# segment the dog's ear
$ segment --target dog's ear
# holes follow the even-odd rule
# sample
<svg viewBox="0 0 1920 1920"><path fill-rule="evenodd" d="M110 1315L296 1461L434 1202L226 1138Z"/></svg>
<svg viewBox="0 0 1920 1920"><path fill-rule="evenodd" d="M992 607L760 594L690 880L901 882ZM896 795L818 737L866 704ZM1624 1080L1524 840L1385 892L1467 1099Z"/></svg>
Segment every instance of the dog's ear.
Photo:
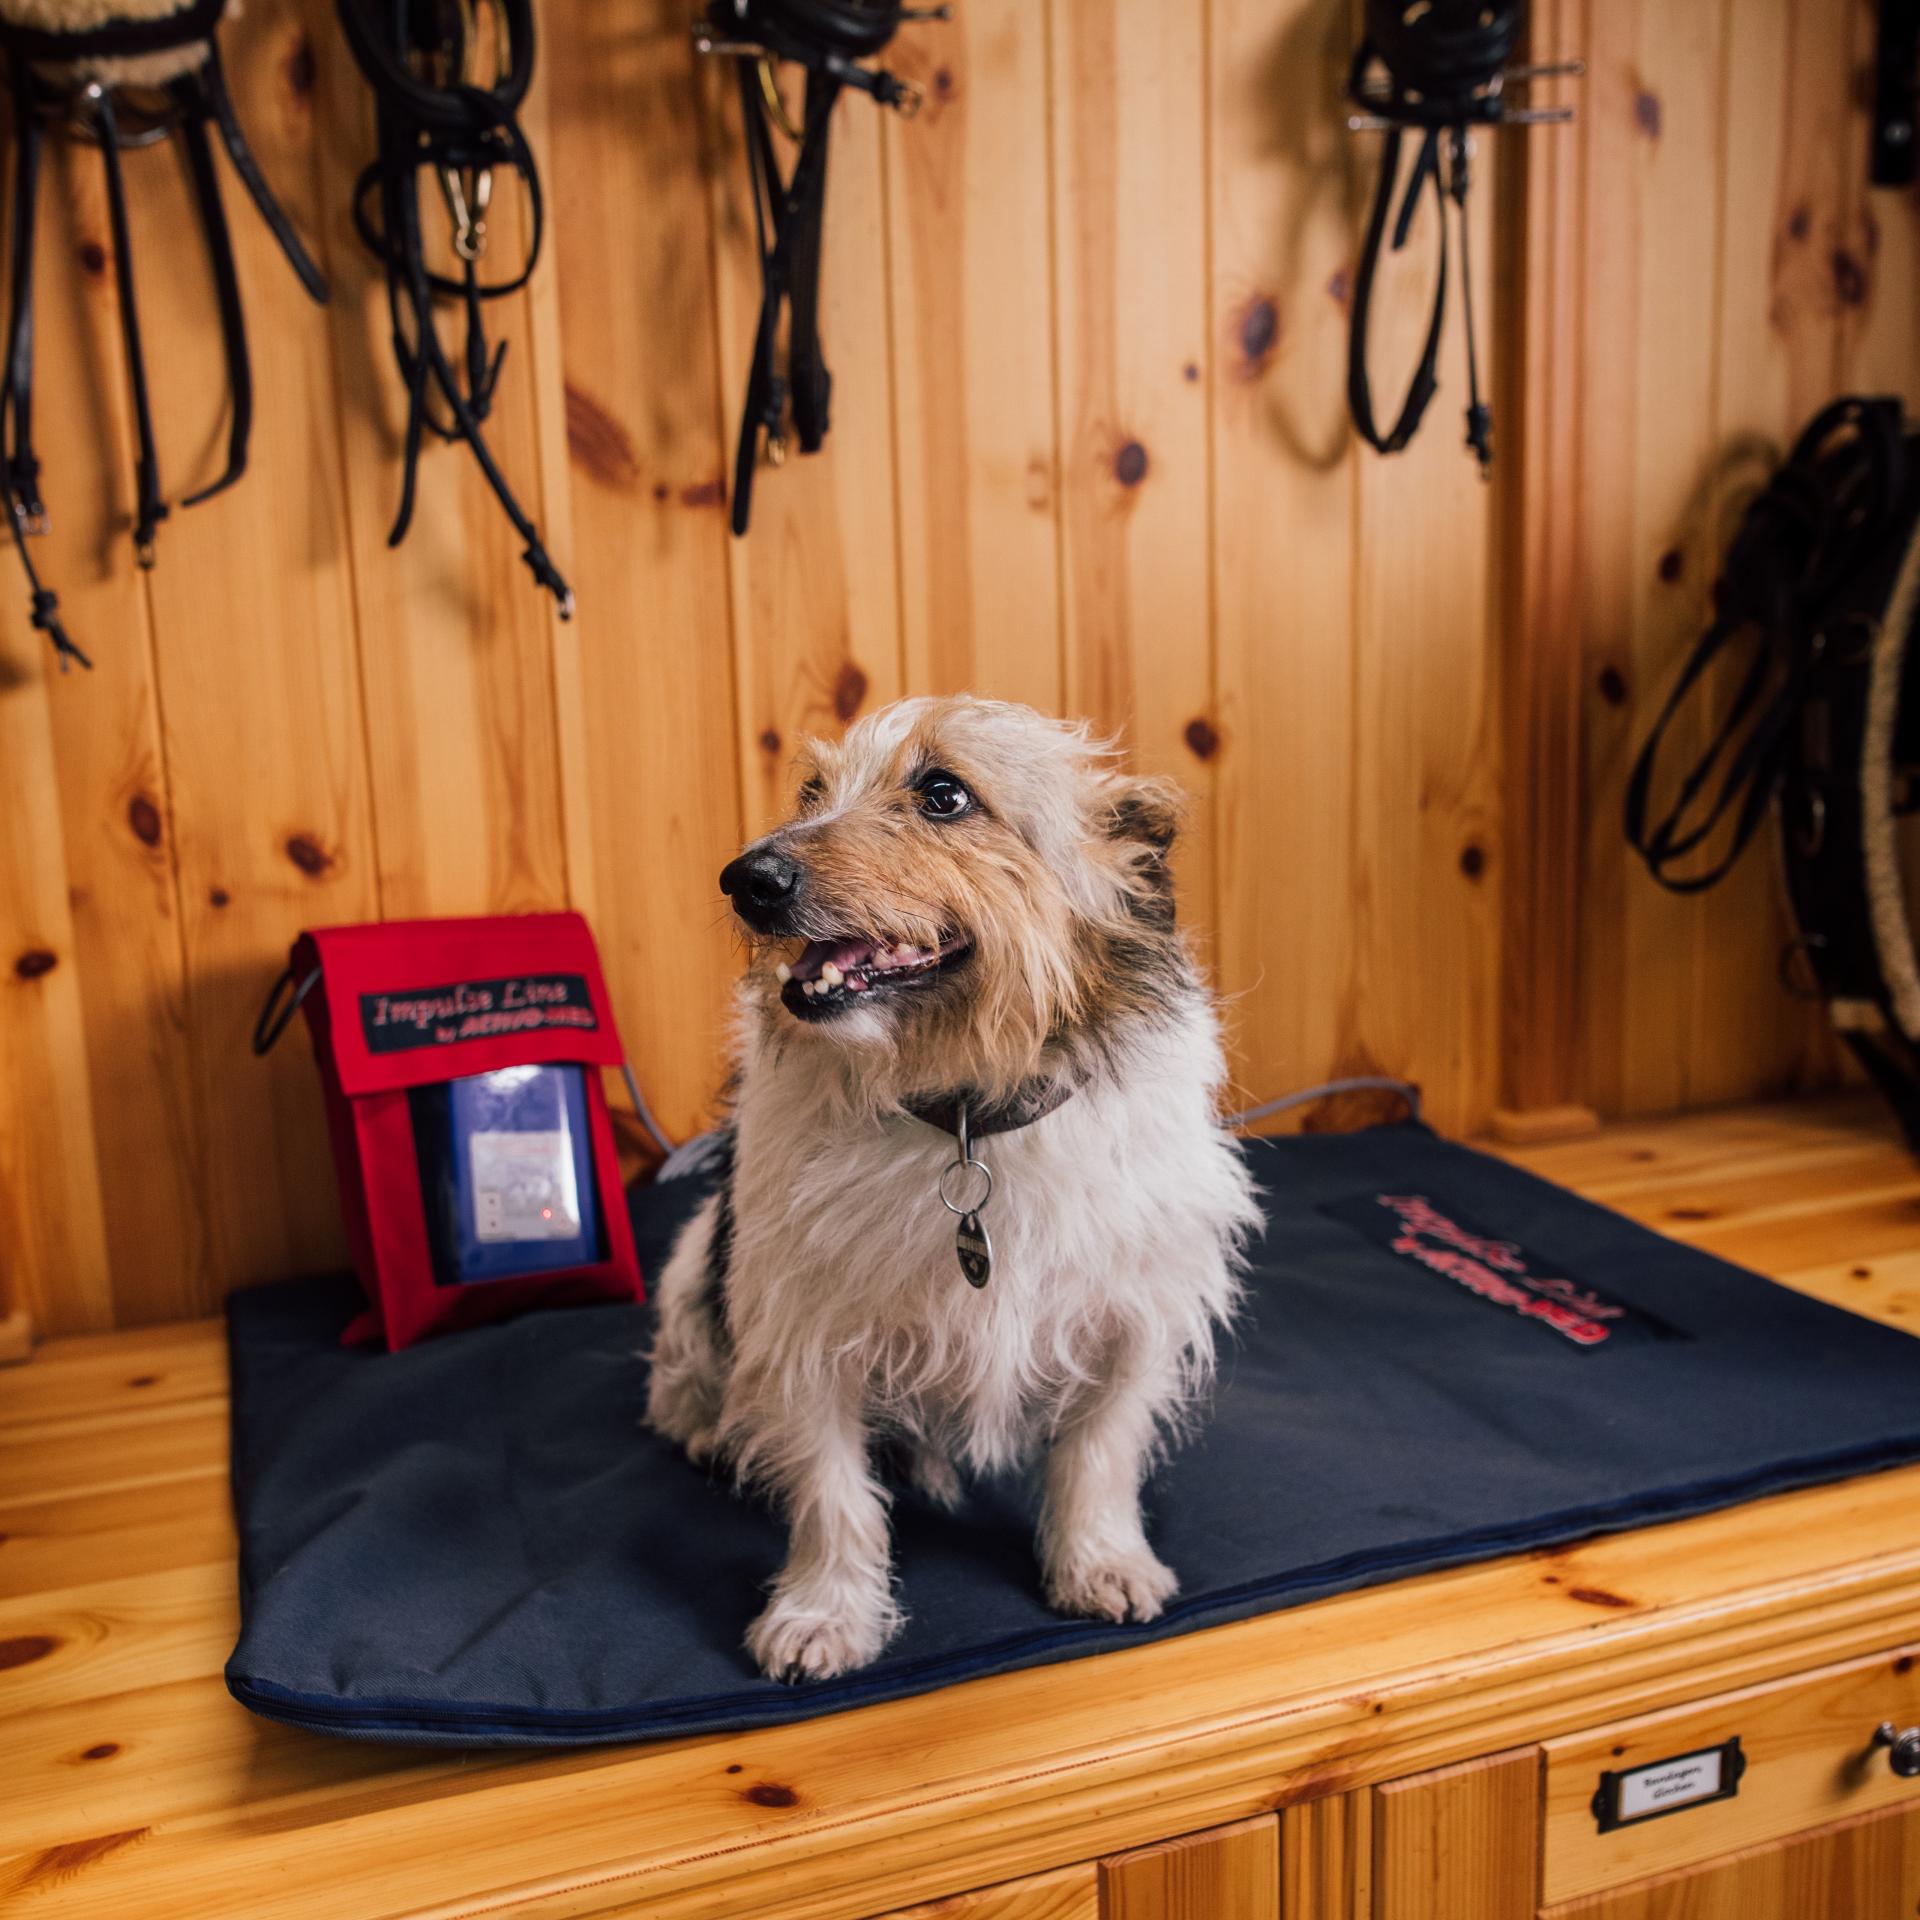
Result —
<svg viewBox="0 0 1920 1920"><path fill-rule="evenodd" d="M1137 842L1164 856L1173 844L1185 817L1186 805L1184 793L1173 783L1163 779L1119 777L1114 780L1106 829L1112 838Z"/></svg>

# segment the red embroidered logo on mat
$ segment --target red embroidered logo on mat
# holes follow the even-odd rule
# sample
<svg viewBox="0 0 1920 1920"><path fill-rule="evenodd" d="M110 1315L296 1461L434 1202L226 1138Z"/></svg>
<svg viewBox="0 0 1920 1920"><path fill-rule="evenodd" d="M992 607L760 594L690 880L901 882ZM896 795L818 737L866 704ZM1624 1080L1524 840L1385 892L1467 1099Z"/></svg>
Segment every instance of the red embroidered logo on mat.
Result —
<svg viewBox="0 0 1920 1920"><path fill-rule="evenodd" d="M1553 1264L1511 1240L1494 1236L1468 1223L1458 1210L1445 1211L1424 1194L1377 1193L1323 1206L1319 1210L1362 1232L1368 1238L1497 1307L1534 1322L1584 1349L1597 1349L1628 1334L1675 1338L1677 1331L1654 1316L1610 1298L1593 1287L1553 1271Z"/></svg>

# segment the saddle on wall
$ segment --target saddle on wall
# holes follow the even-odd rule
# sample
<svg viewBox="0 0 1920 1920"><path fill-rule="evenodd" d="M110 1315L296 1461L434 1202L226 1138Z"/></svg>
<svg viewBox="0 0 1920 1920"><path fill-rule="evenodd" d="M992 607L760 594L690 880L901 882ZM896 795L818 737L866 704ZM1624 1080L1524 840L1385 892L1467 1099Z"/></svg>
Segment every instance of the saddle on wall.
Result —
<svg viewBox="0 0 1920 1920"><path fill-rule="evenodd" d="M1833 402L1810 422L1779 471L1750 505L1733 540L1716 591L1716 618L1685 664L1632 770L1626 793L1626 835L1663 887L1693 893L1716 884L1773 815L1796 932L1782 965L1800 961L1839 1032L1920 1150L1920 959L1914 933L1920 861L1902 855L1901 819L1920 810L1920 651L1912 644L1920 599L1920 434L1906 426L1898 399L1850 397ZM1724 675L1724 710L1708 744L1680 779L1665 813L1654 817L1652 794L1675 719L1718 674Z"/></svg>

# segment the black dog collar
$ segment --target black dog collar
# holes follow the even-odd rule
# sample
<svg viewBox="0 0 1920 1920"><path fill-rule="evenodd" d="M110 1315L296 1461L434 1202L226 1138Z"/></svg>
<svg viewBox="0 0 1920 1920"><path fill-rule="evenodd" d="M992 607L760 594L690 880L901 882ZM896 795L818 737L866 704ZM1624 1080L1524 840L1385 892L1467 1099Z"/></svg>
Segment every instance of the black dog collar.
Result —
<svg viewBox="0 0 1920 1920"><path fill-rule="evenodd" d="M973 1139L1020 1130L1051 1114L1073 1096L1073 1086L1052 1080L1036 1079L1025 1083L1005 1100L988 1104L964 1088L945 1094L916 1097L905 1102L906 1111L922 1121L958 1138L963 1110Z"/></svg>

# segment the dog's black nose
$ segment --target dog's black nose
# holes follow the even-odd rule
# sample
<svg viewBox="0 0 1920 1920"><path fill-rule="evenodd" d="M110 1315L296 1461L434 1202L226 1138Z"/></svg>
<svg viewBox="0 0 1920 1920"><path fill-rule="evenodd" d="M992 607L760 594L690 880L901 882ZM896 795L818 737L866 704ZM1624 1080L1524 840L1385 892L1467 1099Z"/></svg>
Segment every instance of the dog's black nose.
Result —
<svg viewBox="0 0 1920 1920"><path fill-rule="evenodd" d="M719 882L722 891L731 898L736 912L751 926L768 932L794 903L799 890L802 870L797 862L772 848L751 849L731 862L722 871Z"/></svg>

